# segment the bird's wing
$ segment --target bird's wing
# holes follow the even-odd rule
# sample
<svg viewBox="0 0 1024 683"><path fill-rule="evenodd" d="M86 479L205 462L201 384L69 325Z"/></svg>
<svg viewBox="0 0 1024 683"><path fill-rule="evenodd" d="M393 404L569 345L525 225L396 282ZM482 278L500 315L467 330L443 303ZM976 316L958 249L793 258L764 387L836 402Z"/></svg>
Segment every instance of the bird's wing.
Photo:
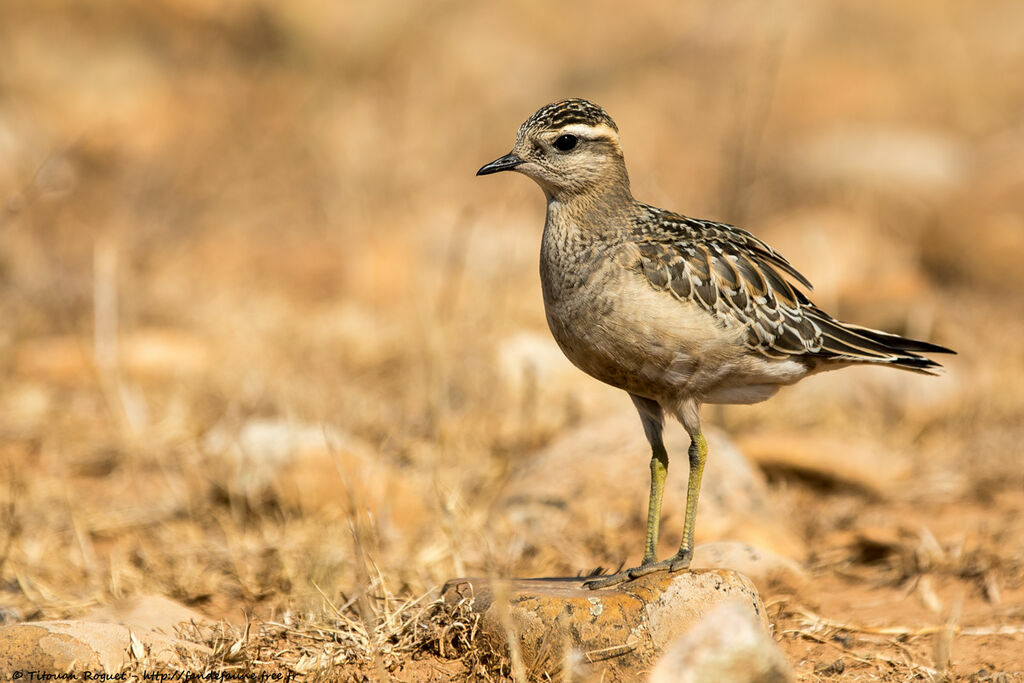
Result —
<svg viewBox="0 0 1024 683"><path fill-rule="evenodd" d="M841 360L892 363L913 369L925 370L936 365L912 351L947 351L941 347L839 322L813 304L798 286L811 289L810 282L780 254L750 233L734 226L693 219L656 209L638 224L634 236L640 253L639 268L654 287L703 307L727 327L742 326L747 329L746 346L769 357L815 356Z"/></svg>

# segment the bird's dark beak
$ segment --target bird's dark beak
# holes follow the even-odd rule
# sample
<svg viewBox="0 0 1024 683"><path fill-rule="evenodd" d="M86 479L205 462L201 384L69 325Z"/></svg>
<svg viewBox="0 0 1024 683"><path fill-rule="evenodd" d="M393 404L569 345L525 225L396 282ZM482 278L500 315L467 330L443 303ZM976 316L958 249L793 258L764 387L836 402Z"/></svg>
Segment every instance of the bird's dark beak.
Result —
<svg viewBox="0 0 1024 683"><path fill-rule="evenodd" d="M476 174L477 176L490 174L502 171L510 170L525 162L514 154L509 153L485 165L478 170Z"/></svg>

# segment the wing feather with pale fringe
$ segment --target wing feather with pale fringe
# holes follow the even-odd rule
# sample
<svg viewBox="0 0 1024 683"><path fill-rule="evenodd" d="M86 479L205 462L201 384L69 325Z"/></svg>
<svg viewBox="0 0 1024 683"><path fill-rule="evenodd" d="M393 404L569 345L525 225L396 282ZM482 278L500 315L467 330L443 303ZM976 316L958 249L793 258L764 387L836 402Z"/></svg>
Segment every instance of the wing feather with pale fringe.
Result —
<svg viewBox="0 0 1024 683"><path fill-rule="evenodd" d="M813 304L798 286L812 289L811 283L781 255L749 232L730 225L693 219L645 205L648 215L635 223L633 238L639 249L639 268L653 287L669 292L678 299L692 302L706 309L726 327L741 325L747 327L746 346L768 357L782 359L801 356L839 362L880 363L929 374L941 366L921 353L956 353L945 347L839 321Z"/></svg>

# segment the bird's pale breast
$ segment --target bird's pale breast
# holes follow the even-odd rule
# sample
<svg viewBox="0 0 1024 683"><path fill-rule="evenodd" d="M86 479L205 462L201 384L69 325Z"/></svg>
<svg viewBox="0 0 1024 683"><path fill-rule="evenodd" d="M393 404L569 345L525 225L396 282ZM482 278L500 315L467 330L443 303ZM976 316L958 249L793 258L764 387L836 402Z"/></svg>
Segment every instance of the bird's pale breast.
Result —
<svg viewBox="0 0 1024 683"><path fill-rule="evenodd" d="M640 275L609 259L574 286L564 286L564 279L542 264L547 319L553 335L566 356L578 367L597 379L635 394L655 399L672 401L693 396L699 399L738 374L746 374L747 353L742 344L744 333L741 328L728 329L720 325L707 311L689 302L677 300L653 289Z"/></svg>

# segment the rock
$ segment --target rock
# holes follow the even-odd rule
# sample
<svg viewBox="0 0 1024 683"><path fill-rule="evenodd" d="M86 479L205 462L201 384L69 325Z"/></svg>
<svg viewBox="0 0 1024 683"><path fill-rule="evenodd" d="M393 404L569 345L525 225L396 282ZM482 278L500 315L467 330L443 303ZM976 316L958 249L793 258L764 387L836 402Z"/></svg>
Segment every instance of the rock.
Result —
<svg viewBox="0 0 1024 683"><path fill-rule="evenodd" d="M726 602L717 605L693 628L671 645L654 668L649 679L650 683L717 683L724 680L733 683L783 683L793 680L793 673L783 654L759 621L752 616L748 607L744 603Z"/></svg>
<svg viewBox="0 0 1024 683"><path fill-rule="evenodd" d="M31 622L19 623L0 628L0 671L21 670L63 671L73 666L77 670L101 670L108 673L117 672L133 659L148 658L150 662L173 666L181 665L178 650L208 653L207 647L177 637L176 628L184 623L210 629L212 622L199 613L165 597L144 595L127 598L99 608L79 620Z"/></svg>
<svg viewBox="0 0 1024 683"><path fill-rule="evenodd" d="M211 430L203 440L203 448L210 457L208 468L214 480L236 495L256 503L273 500L288 510L311 514L332 510L354 509L365 512L383 535L406 533L427 518L422 497L412 486L402 470L374 452L370 445L354 437L324 426L273 418L249 420L234 430L223 424Z"/></svg>
<svg viewBox="0 0 1024 683"><path fill-rule="evenodd" d="M528 434L549 433L575 421L581 416L606 412L614 406L621 404L621 392L596 382L577 368L567 359L550 334L521 330L510 335L501 342L497 351L497 363L502 391L509 409L504 427L511 434L524 433Z"/></svg>
<svg viewBox="0 0 1024 683"><path fill-rule="evenodd" d="M788 470L807 477L858 490L882 498L904 483L912 470L908 456L896 449L869 441L788 431L783 432L762 432L745 435L737 440L744 452L761 467Z"/></svg>
<svg viewBox="0 0 1024 683"><path fill-rule="evenodd" d="M182 665L177 650L182 648L205 653L210 653L205 647L146 628L88 621L42 621L21 623L0 627L0 671L29 670L60 672L72 669L79 671L86 670L116 673L134 659L145 659L152 663L175 667Z"/></svg>
<svg viewBox="0 0 1024 683"><path fill-rule="evenodd" d="M115 672L127 663L131 637L128 628L118 625L68 621L63 622L47 621L22 623L0 628L0 670L7 671L29 669L48 671L63 671L73 668Z"/></svg>
<svg viewBox="0 0 1024 683"><path fill-rule="evenodd" d="M578 570L585 562L608 563L608 555L594 557L593 549L621 543L611 554L615 561L638 564L642 550L648 498L650 449L637 416L627 401L622 408L611 414L592 419L554 441L512 477L498 508L508 524L507 540L498 541L520 556L549 553L538 560L550 566L552 548L571 560ZM786 557L803 559L805 548L798 536L785 525L785 518L772 502L763 476L721 432L708 429L709 452L702 485L696 528L697 542L726 538L742 541ZM664 434L670 462L664 499L660 551L666 557L677 549L682 528L688 474L687 463L688 436L678 424L668 423ZM492 533L501 534L502 526L495 525Z"/></svg>
<svg viewBox="0 0 1024 683"><path fill-rule="evenodd" d="M96 609L84 616L84 621L118 624L123 625L138 631L159 631L167 635L174 636L176 627L182 624L194 624L198 626L209 626L213 623L203 615L166 597L154 595L140 595L122 599Z"/></svg>
<svg viewBox="0 0 1024 683"><path fill-rule="evenodd" d="M378 309L349 300L343 300L332 306L328 306L308 314L308 326L302 331L312 348L323 348L338 349L348 364L355 368L369 368L386 361L382 359L397 353L396 349L405 342L404 331L398 320L386 316Z"/></svg>
<svg viewBox="0 0 1024 683"><path fill-rule="evenodd" d="M553 675L576 652L583 667L608 680L635 680L636 672L649 669L666 647L719 605L733 602L763 631L768 631L764 606L753 584L741 574L725 570L703 570L673 574L659 573L610 588L595 591L582 587L582 578L515 579L503 582L479 578L454 579L443 587L442 596L448 605L471 599L471 610L480 615L479 646L508 653L509 629L513 632L524 669L539 677L547 673Z"/></svg>
<svg viewBox="0 0 1024 683"><path fill-rule="evenodd" d="M704 568L731 569L739 572L751 580L761 593L776 592L788 592L799 594L807 587L810 581L809 577L796 562L773 552L735 541L718 541L699 545L695 548L691 565L693 569Z"/></svg>

